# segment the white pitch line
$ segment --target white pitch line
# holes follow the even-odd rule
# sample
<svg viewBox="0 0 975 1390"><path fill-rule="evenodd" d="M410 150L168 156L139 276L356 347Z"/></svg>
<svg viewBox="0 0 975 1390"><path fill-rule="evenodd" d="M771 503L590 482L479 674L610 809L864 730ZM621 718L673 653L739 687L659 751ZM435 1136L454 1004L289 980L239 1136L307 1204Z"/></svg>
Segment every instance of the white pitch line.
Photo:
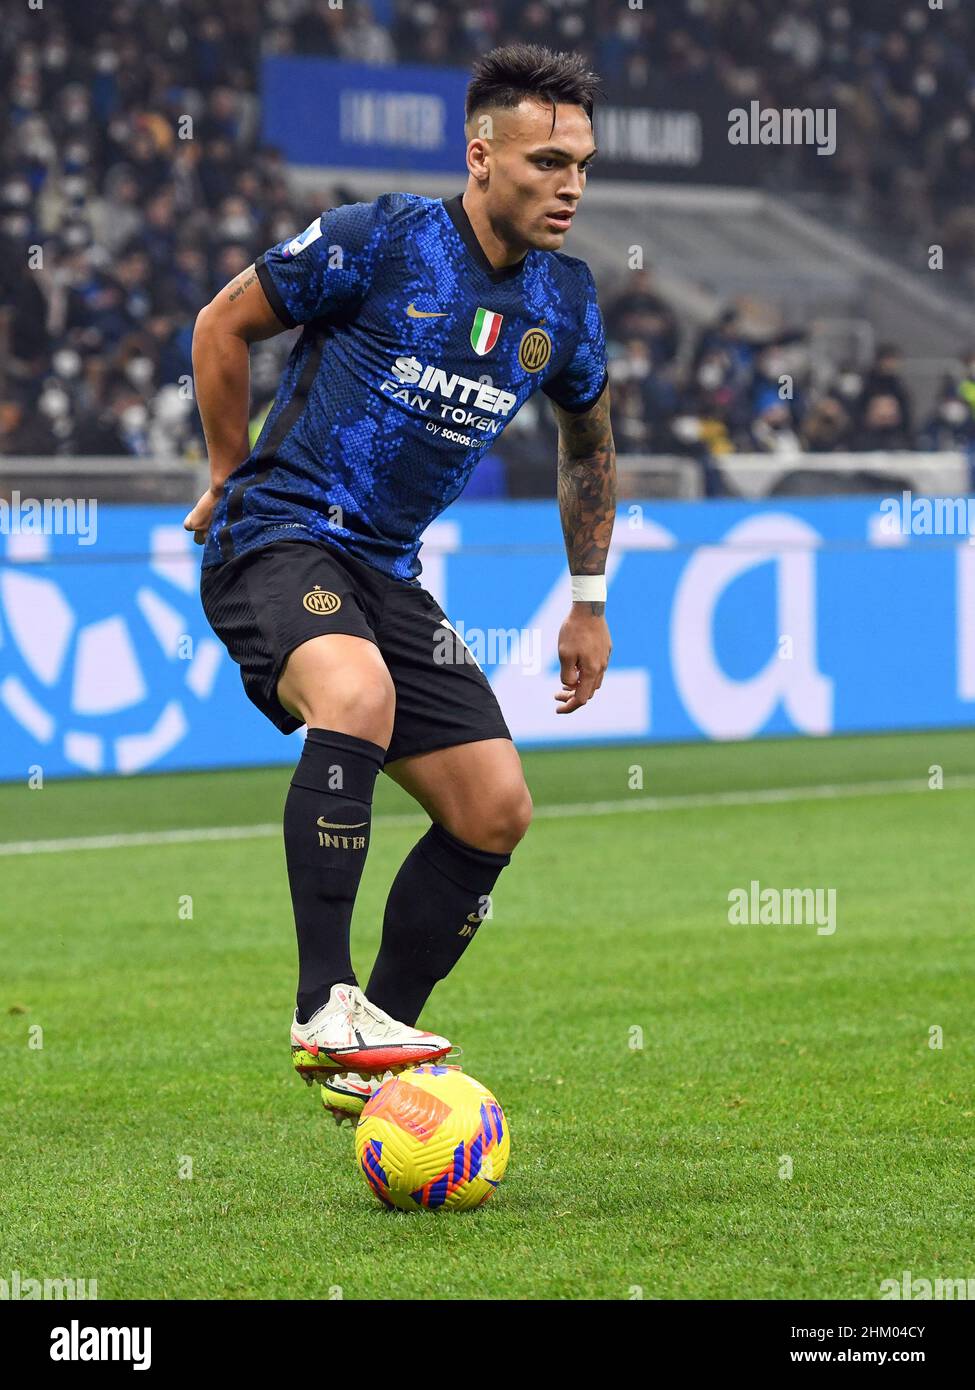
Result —
<svg viewBox="0 0 975 1390"><path fill-rule="evenodd" d="M575 818L630 813L792 803L813 800L848 799L878 795L897 795L930 791L926 781L919 779L887 780L869 782L731 791L659 797L639 797L623 800L541 805L534 808L535 819ZM173 845L280 837L283 831L280 822L244 826L192 828L85 837L0 843L0 857L7 856ZM426 825L425 813L377 814L374 825ZM975 789L975 775L960 774L947 780L945 790Z"/></svg>

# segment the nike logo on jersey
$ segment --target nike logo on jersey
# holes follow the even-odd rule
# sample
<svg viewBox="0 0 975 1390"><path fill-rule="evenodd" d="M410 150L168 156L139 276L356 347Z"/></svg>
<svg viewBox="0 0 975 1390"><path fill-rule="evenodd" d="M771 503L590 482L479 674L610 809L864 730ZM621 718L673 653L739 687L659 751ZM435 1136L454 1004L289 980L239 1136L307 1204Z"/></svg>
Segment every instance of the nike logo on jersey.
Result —
<svg viewBox="0 0 975 1390"><path fill-rule="evenodd" d="M442 317L447 316L447 312L437 312L421 311L417 309L412 301L407 307L406 312L407 316L411 318L423 318Z"/></svg>

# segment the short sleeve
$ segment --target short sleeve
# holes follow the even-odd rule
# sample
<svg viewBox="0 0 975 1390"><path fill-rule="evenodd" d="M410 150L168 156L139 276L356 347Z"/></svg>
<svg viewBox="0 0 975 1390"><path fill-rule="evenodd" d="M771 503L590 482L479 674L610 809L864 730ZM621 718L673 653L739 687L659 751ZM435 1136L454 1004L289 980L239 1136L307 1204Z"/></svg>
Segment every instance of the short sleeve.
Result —
<svg viewBox="0 0 975 1390"><path fill-rule="evenodd" d="M268 300L281 322L288 328L356 306L365 297L371 283L386 222L376 203L356 203L342 206L322 213L300 234L269 249L255 263L257 275Z"/></svg>
<svg viewBox="0 0 975 1390"><path fill-rule="evenodd" d="M560 408L571 413L581 413L589 409L602 394L608 379L606 356L605 333L594 281L588 267L583 267L585 274L585 299L579 336L571 358L560 371L546 382L542 389Z"/></svg>

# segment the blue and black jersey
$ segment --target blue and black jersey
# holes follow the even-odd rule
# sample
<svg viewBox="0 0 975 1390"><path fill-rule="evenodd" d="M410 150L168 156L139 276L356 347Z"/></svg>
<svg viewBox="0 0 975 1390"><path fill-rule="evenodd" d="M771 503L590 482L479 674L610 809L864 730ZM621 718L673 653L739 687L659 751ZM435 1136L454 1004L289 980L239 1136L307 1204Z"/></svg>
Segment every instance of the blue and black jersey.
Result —
<svg viewBox="0 0 975 1390"><path fill-rule="evenodd" d="M528 397L540 388L567 411L584 411L596 401L607 382L604 333L591 272L583 261L559 253L531 250L518 265L495 270L480 247L459 197L447 201L395 193L325 212L302 234L267 251L256 263L260 284L281 322L289 327L303 325L260 437L248 458L232 473L214 513L202 563L207 567L281 540L320 540L400 580L414 580L420 569L417 555L423 531L462 490L476 464Z"/></svg>

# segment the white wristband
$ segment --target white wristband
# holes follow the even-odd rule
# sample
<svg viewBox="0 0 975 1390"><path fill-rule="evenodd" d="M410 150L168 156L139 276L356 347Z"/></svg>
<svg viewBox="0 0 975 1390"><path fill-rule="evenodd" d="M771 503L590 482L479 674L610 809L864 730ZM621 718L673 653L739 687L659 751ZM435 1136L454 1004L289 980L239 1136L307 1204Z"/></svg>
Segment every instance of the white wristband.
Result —
<svg viewBox="0 0 975 1390"><path fill-rule="evenodd" d="M571 578L572 602L605 602L607 597L607 588L605 575L573 575Z"/></svg>

